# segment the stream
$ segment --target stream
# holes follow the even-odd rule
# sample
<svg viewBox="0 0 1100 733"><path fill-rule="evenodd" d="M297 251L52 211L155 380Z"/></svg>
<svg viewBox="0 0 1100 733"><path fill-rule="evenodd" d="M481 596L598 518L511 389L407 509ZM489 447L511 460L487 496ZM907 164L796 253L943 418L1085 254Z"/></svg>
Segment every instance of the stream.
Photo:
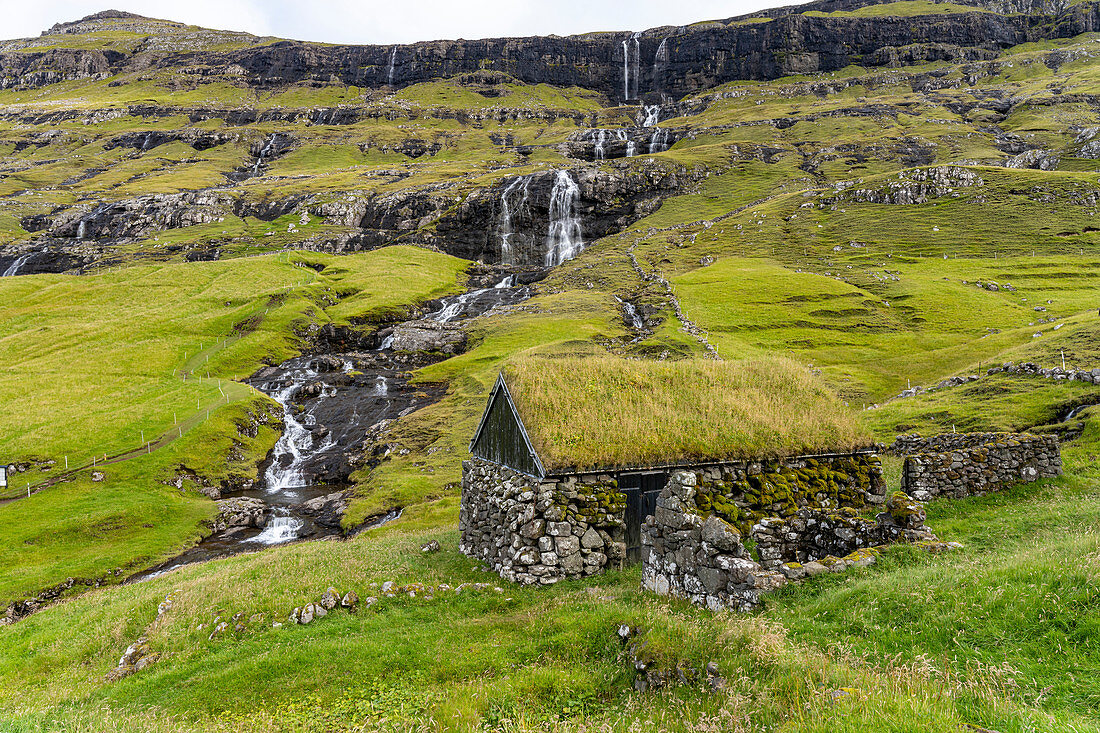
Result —
<svg viewBox="0 0 1100 733"><path fill-rule="evenodd" d="M184 565L294 541L344 535L340 526L343 496L353 462L363 454L366 434L382 421L397 419L440 399L446 390L440 385L409 385L410 372L439 358L423 353L394 352L392 335L387 335L375 349L305 355L260 370L247 381L283 406L284 430L262 468L262 479L255 488L229 495L261 500L264 504L264 526L233 526L209 536L193 548L172 559L132 577L129 582L148 580ZM517 282L516 275L499 276L488 286L438 300L435 309L420 318L393 328L429 321L436 324L448 324L475 318L499 306L518 303L530 296L530 288ZM366 523L355 531L377 527L400 516L400 510L393 510ZM383 334L395 330L383 327Z"/></svg>

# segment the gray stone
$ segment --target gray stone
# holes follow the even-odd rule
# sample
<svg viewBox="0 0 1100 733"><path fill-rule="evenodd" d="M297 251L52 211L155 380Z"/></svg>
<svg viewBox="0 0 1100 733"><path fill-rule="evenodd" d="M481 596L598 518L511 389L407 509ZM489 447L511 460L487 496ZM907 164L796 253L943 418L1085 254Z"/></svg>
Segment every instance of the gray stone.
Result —
<svg viewBox="0 0 1100 733"><path fill-rule="evenodd" d="M585 548L603 548L604 544L604 540L600 536L599 532L590 526L580 539L580 545Z"/></svg>

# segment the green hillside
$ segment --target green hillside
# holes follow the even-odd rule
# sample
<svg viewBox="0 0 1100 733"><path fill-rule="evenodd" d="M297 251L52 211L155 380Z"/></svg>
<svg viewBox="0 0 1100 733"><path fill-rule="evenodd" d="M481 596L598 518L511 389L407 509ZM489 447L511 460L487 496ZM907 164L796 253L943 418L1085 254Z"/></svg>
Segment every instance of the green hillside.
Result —
<svg viewBox="0 0 1100 733"><path fill-rule="evenodd" d="M589 88L525 82L491 68L402 86L315 80L254 86L239 67L199 59L271 48L281 41L161 21L106 18L37 38L0 43L5 64L47 53L150 54L148 65L54 81L42 67L0 87L0 273L0 353L0 461L19 466L0 496L0 610L53 588L58 598L0 630L0 731L51 731L959 731L1100 731L1100 410L1067 411L1100 403L1100 384L986 371L1007 361L1087 370L1100 367L1100 34L1038 40L957 60L933 54L766 81L735 81L663 102L657 125L641 127L647 109ZM640 381L682 359L721 359L721 366L697 366L690 385L645 385L674 408L723 375L780 364L755 386L796 383L830 422L812 427L889 443L900 433L1036 430L1061 434L1066 475L982 496L929 502L928 527L963 548L937 555L909 545L888 548L874 565L788 585L754 614L716 613L641 592L639 566L542 588L511 586L458 551L462 463L498 373L525 373L546 403L563 398L591 442L625 428L614 390L592 386L602 363ZM182 567L141 582L124 582L211 537L218 508L201 487L234 491L260 477L284 428L281 408L249 377L302 354L353 352L369 363L388 329L436 310L440 298L497 284L507 274L530 284L530 297L458 322L459 353L400 354L390 378L430 403L357 434L339 536L275 546ZM524 262L502 262L502 237L523 233L527 247L545 247L549 181L560 170L577 180L583 252L544 273L541 249ZM949 16L1014 16L1004 8L917 1L804 13L816 22L912 23ZM378 601L295 626L287 616L331 587ZM140 636L155 662L123 680L104 681ZM901 391L969 374L978 379L901 398ZM898 459L885 459L889 490L899 488ZM621 625L638 630L633 647L619 640ZM673 144L648 153L656 129ZM362 524L400 511L400 517L372 530ZM713 433L677 425L694 442ZM763 16L732 23L766 29ZM646 671L663 686L639 689ZM596 155L599 129L612 153Z"/></svg>

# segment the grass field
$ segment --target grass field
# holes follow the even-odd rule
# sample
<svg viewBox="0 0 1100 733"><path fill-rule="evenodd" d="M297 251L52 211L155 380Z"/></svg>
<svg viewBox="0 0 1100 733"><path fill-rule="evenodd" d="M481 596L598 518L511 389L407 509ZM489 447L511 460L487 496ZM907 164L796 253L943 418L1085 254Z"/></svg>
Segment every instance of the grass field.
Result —
<svg viewBox="0 0 1100 733"><path fill-rule="evenodd" d="M40 487L30 498L0 504L0 607L73 577L78 586L59 603L0 630L0 731L18 733L435 731L950 732L1030 733L1100 731L1100 409L1081 413L1064 448L1066 476L980 497L929 503L928 526L964 547L943 555L895 546L870 567L817 577L772 595L758 614L714 613L642 593L639 567L537 589L507 585L457 551L461 464L492 385L503 368L559 463L614 462L624 449L695 456L751 444L753 452L891 440L900 432L1052 429L1069 408L1100 402L1097 385L1002 374L901 400L897 392L1009 361L1100 368L1097 112L1096 34L1017 46L992 59L867 68L726 85L677 100L660 124L683 135L668 152L591 164L566 157L562 143L589 127L630 127L639 110L583 89L524 84L509 78L437 80L397 90L371 90L324 80L259 90L204 66L133 69L116 76L0 90L0 244L7 259L31 241L42 216L54 223L145 194L211 194L219 213L181 198L177 213L122 244L85 243L93 274L0 278L0 461L26 464L0 501ZM298 543L182 568L138 585L116 582L197 542L215 505L173 483L188 471L215 482L253 476L276 439L277 407L239 379L303 351L324 324L369 330L463 287L471 263L421 247L395 246L337 257L312 251L359 231L366 204L381 196L397 241L434 242L439 218L505 177L589 165L600 170L601 206L624 203L626 181L679 179L675 194L648 202L542 281L530 301L466 323L468 350L411 373L415 385L446 385L442 398L388 428L386 460L356 473L345 528L397 506L400 520L343 540ZM215 53L276 42L272 39L158 24L27 39L12 54L85 49L126 52L181 43ZM331 586L374 597L384 581L432 586L296 626L286 616ZM914 16L990 12L973 6L908 0L827 14L912 23ZM640 660L676 682L661 690L635 691L636 662L617 635L622 624L638 628ZM116 684L103 681L127 647L144 635L156 663ZM1048 170L1004 168L1008 156L1029 148L1050 156ZM242 182L274 133L289 142ZM724 361L704 361L705 347L677 318L676 306ZM630 328L617 297L637 306L645 328ZM715 664L725 685L716 691L698 671ZM86 470L47 486L95 457L102 482ZM886 459L887 481L896 489L900 461ZM334 107L356 116L350 124L329 124ZM243 628L210 635L218 617ZM218 252L217 262L184 262L189 255Z"/></svg>

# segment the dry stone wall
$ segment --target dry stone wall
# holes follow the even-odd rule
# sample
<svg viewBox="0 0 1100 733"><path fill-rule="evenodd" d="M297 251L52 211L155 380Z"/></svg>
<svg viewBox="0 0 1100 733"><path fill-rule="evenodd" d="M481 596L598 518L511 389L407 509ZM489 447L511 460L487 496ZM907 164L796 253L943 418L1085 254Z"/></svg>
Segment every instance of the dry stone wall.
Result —
<svg viewBox="0 0 1100 733"><path fill-rule="evenodd" d="M885 510L872 521L858 516L854 510L799 509L792 517L763 519L753 527L751 535L756 542L761 561L752 560L743 543L740 531L716 515L703 516L697 508L698 478L693 472L677 472L658 498L656 513L648 517L642 531L643 551L642 588L660 595L683 598L705 608L747 611L759 607L763 594L810 575L874 563L872 548L896 542L935 541L934 535L924 526L925 513L922 506L899 491L889 498Z"/></svg>
<svg viewBox="0 0 1100 733"><path fill-rule="evenodd" d="M763 519L753 527L750 536L755 542L763 567L783 572L789 578L796 579L805 575L805 571L799 572L800 566L832 557L840 559L867 548L902 542L932 541L936 538L924 525L926 514L922 506L902 492L895 492L887 502L885 511L878 514L874 520L859 516L854 509L827 510L801 509L793 517Z"/></svg>
<svg viewBox="0 0 1100 733"><path fill-rule="evenodd" d="M940 495L963 497L1000 489L1013 484L1062 475L1062 464L1058 438L1053 435L1041 435L998 433L973 433L969 434L947 434L925 438L918 436L899 436L890 451L906 456L902 474L902 490L915 499L925 501Z"/></svg>
<svg viewBox="0 0 1100 733"><path fill-rule="evenodd" d="M879 456L871 454L844 454L836 455L796 457L764 462L732 463L698 470L699 483L693 499L697 509L705 514L713 513L738 528L746 536L754 524L762 518L794 515L799 509L811 507L828 508L879 506L886 502L886 489Z"/></svg>
<svg viewBox="0 0 1100 733"><path fill-rule="evenodd" d="M585 577L611 567L621 567L626 555L624 539L625 496L619 492L613 478L605 474L591 474L541 480L477 458L463 463L463 485L460 516L460 551L485 562L504 579L525 584L551 584L565 578Z"/></svg>
<svg viewBox="0 0 1100 733"><path fill-rule="evenodd" d="M698 482L695 474L687 471L674 474L658 498L655 514L647 518L642 530L643 553L642 588L660 595L684 598L697 605L716 610L725 608L746 611L760 606L760 594L782 586L787 580L781 573L767 570L747 556L739 530L714 514L704 519L696 509Z"/></svg>

